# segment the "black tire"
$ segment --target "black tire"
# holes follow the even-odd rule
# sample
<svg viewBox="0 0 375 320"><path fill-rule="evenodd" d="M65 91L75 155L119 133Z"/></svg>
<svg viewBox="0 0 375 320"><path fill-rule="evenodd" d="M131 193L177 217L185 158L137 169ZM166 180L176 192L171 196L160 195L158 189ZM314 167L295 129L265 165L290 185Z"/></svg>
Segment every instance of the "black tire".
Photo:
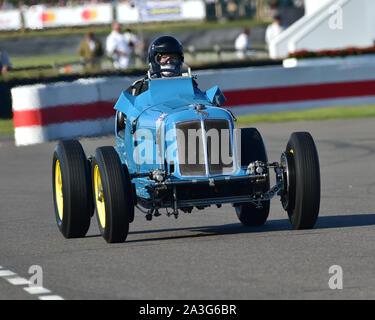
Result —
<svg viewBox="0 0 375 320"><path fill-rule="evenodd" d="M126 121L127 118L125 114L120 111L117 111L116 116L116 131L117 135L121 138L124 138L125 133Z"/></svg>
<svg viewBox="0 0 375 320"><path fill-rule="evenodd" d="M307 132L294 132L291 136L287 144L285 155L291 172L288 180L288 188L289 192L284 193L282 197L286 198L283 204L288 213L289 219L295 229L309 229L313 228L318 218L320 203L320 170L318 153L312 136Z"/></svg>
<svg viewBox="0 0 375 320"><path fill-rule="evenodd" d="M53 156L52 177L53 197L56 221L59 229L65 238L75 238L84 237L88 231L93 210L89 164L81 144L76 140L60 141L55 149Z"/></svg>
<svg viewBox="0 0 375 320"><path fill-rule="evenodd" d="M270 208L270 200L261 202L261 207L257 208L255 204L251 203L246 203L236 206L236 213L238 218L244 226L260 226L264 225L268 217Z"/></svg>
<svg viewBox="0 0 375 320"><path fill-rule="evenodd" d="M241 167L247 167L249 163L253 162L257 160L267 163L268 159L264 143L259 131L255 128L241 128ZM257 208L256 204L250 203L246 203L235 205L236 214L241 223L246 226L263 226L269 216L270 206L270 200L261 201L261 207ZM269 176L268 178L263 191L269 190L270 186Z"/></svg>
<svg viewBox="0 0 375 320"><path fill-rule="evenodd" d="M104 239L109 243L113 243L124 242L127 237L129 229L129 223L134 216L134 206L132 196L132 189L128 171L126 166L122 165L117 153L113 147L99 147L96 151L92 161L92 180L94 200L99 229Z"/></svg>

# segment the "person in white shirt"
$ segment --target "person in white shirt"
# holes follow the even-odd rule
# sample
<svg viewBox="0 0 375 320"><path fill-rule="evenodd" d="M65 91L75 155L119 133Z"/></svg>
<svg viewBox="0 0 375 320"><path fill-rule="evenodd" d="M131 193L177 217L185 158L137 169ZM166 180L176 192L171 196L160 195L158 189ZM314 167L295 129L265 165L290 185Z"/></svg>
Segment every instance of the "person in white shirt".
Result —
<svg viewBox="0 0 375 320"><path fill-rule="evenodd" d="M268 26L266 30L265 40L268 46L270 45L270 42L280 34L282 33L283 29L282 25L281 24L281 19L280 15L276 15L275 14L273 23Z"/></svg>
<svg viewBox="0 0 375 320"><path fill-rule="evenodd" d="M134 66L136 65L136 61L135 59L136 55L139 50L141 46L141 42L138 38L132 31L131 29L127 28L124 34L124 36L128 44L130 49L129 66Z"/></svg>
<svg viewBox="0 0 375 320"><path fill-rule="evenodd" d="M249 38L248 40L249 30L245 28L244 28L239 36L236 38L234 46L235 46L235 50L237 51L237 56L239 59L243 59L247 57L249 54Z"/></svg>
<svg viewBox="0 0 375 320"><path fill-rule="evenodd" d="M126 69L129 65L129 59L131 54L131 50L127 41L125 37L120 32L121 27L119 23L114 23L112 27L112 31L109 35L106 40L106 49L107 53L112 59L114 68L119 69Z"/></svg>

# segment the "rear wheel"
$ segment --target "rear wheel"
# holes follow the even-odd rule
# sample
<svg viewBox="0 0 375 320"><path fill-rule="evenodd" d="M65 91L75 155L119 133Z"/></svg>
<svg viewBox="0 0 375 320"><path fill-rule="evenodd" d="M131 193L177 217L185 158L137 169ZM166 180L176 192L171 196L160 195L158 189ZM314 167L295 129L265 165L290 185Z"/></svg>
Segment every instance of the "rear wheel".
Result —
<svg viewBox="0 0 375 320"><path fill-rule="evenodd" d="M67 238L71 238L84 237L88 231L93 210L89 164L81 144L76 140L66 140L58 143L53 155L52 176L53 197L54 203L55 215L58 227L62 234Z"/></svg>
<svg viewBox="0 0 375 320"><path fill-rule="evenodd" d="M93 191L99 229L104 239L109 243L124 242L127 238L129 227L129 223L134 215L134 206L132 196L131 184L127 167L122 165L117 153L113 147L101 147L97 149L92 161L92 169Z"/></svg>
<svg viewBox="0 0 375 320"><path fill-rule="evenodd" d="M283 176L283 190L281 199L284 209L288 212L289 219L295 229L309 229L313 228L318 217L320 204L320 171L319 160L317 150L313 139L308 132L294 132L291 136L288 142L286 149L281 158L281 163L284 169Z"/></svg>
<svg viewBox="0 0 375 320"><path fill-rule="evenodd" d="M263 140L259 132L256 128L243 128L241 131L241 167L247 167L252 162L257 160L266 163L268 162L268 158ZM246 203L235 205L236 214L241 223L246 226L259 226L264 225L268 217L270 208L270 200L260 202L262 203L258 206L253 203ZM269 176L264 187L263 192L268 191L270 186Z"/></svg>

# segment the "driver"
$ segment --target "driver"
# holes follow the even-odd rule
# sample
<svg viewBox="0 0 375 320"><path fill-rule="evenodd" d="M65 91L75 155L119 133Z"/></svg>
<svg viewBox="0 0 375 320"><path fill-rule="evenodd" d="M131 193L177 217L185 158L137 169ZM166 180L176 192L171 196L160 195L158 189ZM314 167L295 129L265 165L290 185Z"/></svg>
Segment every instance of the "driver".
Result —
<svg viewBox="0 0 375 320"><path fill-rule="evenodd" d="M156 78L177 77L182 75L181 69L184 61L184 57L182 44L175 38L171 36L165 35L154 40L151 44L148 51L148 57L150 68L149 72L151 78ZM136 96L147 90L148 90L148 76L145 77L134 82L126 91L128 93ZM197 88L197 84L193 78L193 84L194 88Z"/></svg>

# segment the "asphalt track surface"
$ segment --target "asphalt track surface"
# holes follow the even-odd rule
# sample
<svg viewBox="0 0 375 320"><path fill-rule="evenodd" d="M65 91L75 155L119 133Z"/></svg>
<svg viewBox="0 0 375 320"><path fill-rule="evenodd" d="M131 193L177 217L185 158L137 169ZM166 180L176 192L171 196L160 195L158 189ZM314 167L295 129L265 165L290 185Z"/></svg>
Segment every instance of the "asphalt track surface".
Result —
<svg viewBox="0 0 375 320"><path fill-rule="evenodd" d="M375 138L374 119L361 119L257 125L264 139L270 161L278 161L292 131L309 131L315 139L320 157L322 194L319 220L314 229L298 231L292 229L278 198L272 199L269 219L263 227L246 228L240 224L231 205L220 209L212 208L201 211L195 210L190 214L181 213L178 219L164 215L148 222L138 210L126 243L108 245L100 235L94 216L87 237L82 239L64 239L57 228L53 209L51 185L51 170L52 154L56 143L15 148L10 137L0 137L0 289L0 299L37 299L44 294L31 294L25 290L28 285L12 284L9 280L17 276L27 280L33 275L28 273L31 265L43 267L43 287L49 290L49 295L56 295L65 299L299 299L375 299L375 196ZM329 268L338 264L343 270L343 289L332 290L328 285L330 279ZM93 153L96 147L115 143L111 137L99 139L81 139L87 154ZM7 276L6 270L17 275Z"/></svg>

